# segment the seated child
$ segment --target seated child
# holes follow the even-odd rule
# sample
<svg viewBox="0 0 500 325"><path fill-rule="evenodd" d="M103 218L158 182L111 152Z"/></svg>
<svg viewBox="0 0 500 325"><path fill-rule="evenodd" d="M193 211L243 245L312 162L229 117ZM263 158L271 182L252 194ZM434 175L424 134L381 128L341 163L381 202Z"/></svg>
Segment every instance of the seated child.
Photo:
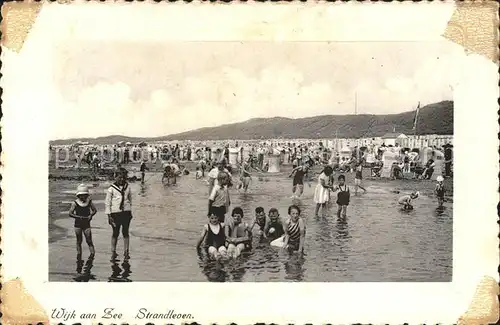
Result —
<svg viewBox="0 0 500 325"><path fill-rule="evenodd" d="M243 214L243 210L239 207L235 207L232 212L232 223L225 225L226 241L228 245L227 250L228 254L234 258L238 257L241 253L243 251L250 248L251 236L247 223L242 222Z"/></svg>
<svg viewBox="0 0 500 325"><path fill-rule="evenodd" d="M258 235L261 236L266 236L264 231L267 220L265 212L263 207L257 207L255 210L255 218L250 228L250 232L252 232L255 225L259 226Z"/></svg>
<svg viewBox="0 0 500 325"><path fill-rule="evenodd" d="M405 195L401 197L398 199L398 203L401 205L404 210L413 210L413 206L411 205L411 201L414 199L418 198L419 194L418 190L417 192L413 192L409 195Z"/></svg>
<svg viewBox="0 0 500 325"><path fill-rule="evenodd" d="M218 259L227 255L227 251L225 245L226 240L224 228L224 224L220 222L218 216L214 214L210 214L209 219L209 223L204 226L200 237L197 243L197 248L199 250L204 239L205 241L205 246L210 257Z"/></svg>
<svg viewBox="0 0 500 325"><path fill-rule="evenodd" d="M268 213L269 217L269 222L265 225L265 229L264 232L265 236L271 240L271 241L280 237L284 235L284 231L283 222L280 217L279 214L278 210L275 208L271 208Z"/></svg>
<svg viewBox="0 0 500 325"><path fill-rule="evenodd" d="M195 178L198 179L202 178L203 177L203 173L200 169L200 167L196 167L196 171Z"/></svg>

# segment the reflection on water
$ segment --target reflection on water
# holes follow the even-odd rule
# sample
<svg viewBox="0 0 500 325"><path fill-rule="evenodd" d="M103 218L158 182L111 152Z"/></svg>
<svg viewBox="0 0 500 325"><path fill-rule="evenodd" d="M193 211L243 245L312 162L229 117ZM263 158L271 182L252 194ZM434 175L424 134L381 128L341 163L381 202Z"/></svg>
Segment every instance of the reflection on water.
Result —
<svg viewBox="0 0 500 325"><path fill-rule="evenodd" d="M129 277L132 272L131 271L131 266L128 260L124 260L120 265L119 260L113 259L112 262L111 268L112 272L110 277L108 278L109 282L131 282L133 281L129 279Z"/></svg>
<svg viewBox="0 0 500 325"><path fill-rule="evenodd" d="M77 262L76 277L74 267L75 239L70 218L60 212L67 211L78 182L60 181L50 183L49 230L49 281L117 281L121 282L140 281L250 281L450 281L452 260L452 223L453 205L449 201L445 203L445 209L437 210L437 200L432 196L433 182L415 182L364 180L368 193L352 196L345 220L337 217L337 205L329 204L323 216L314 217L313 187L305 186L303 198L290 199L292 183L285 172L253 179L247 194L231 190L232 207L239 206L244 210L244 222L251 223L256 206L263 206L267 214L271 207L278 208L281 218L286 218L288 205L299 204L306 225L305 256L280 252L254 233L253 249L243 254L236 260L212 261L197 253L195 246L203 227L208 221L206 217L207 201L207 186L204 180L196 180L192 175L180 177L176 186L161 184L161 174L150 173L143 184L131 183L134 209L130 235L132 259L126 261L114 260L110 262L110 248L111 230L104 212L104 196L109 183L103 182L92 187L92 197L99 212L92 221L93 238L96 249L96 259ZM401 211L397 202L398 196L418 188L422 194L414 203L414 211ZM347 183L353 184L352 175L347 174ZM118 249L123 246L121 237L118 243ZM83 245L84 256L89 249ZM332 193L332 202L337 199Z"/></svg>
<svg viewBox="0 0 500 325"><path fill-rule="evenodd" d="M77 274L74 278L74 281L79 282L89 282L90 280L94 280L97 278L91 272L93 266L94 258L88 258L86 262L85 262L81 259L77 259L77 268L76 270Z"/></svg>

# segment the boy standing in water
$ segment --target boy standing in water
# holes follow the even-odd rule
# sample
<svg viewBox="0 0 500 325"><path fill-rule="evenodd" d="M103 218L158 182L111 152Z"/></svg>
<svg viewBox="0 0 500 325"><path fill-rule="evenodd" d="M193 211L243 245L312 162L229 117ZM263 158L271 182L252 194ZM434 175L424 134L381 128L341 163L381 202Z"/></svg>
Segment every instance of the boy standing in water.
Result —
<svg viewBox="0 0 500 325"><path fill-rule="evenodd" d="M437 183L434 191L438 199L438 208L441 209L443 208L444 198L445 192L444 183L443 185L444 178L440 175L441 176L437 176Z"/></svg>
<svg viewBox="0 0 500 325"><path fill-rule="evenodd" d="M361 188L365 193L366 191L366 189L361 185L362 183L362 164L361 162L357 165L356 169L355 180L355 195L359 194L358 193L358 188Z"/></svg>
<svg viewBox="0 0 500 325"><path fill-rule="evenodd" d="M232 217L233 221L232 224L226 224L225 229L226 236L226 240L228 244L227 250L228 254L234 258L238 257L241 253L243 251L250 248L251 237L251 233L246 223L242 222L243 214L243 210L239 207L235 207L232 212Z"/></svg>
<svg viewBox="0 0 500 325"><path fill-rule="evenodd" d="M334 191L338 191L337 196L337 202L336 202L338 206L337 217L340 218L341 216L346 219L347 209L347 208L350 202L350 191L349 186L345 184L345 176L343 175L339 175L338 180L339 184L335 187L334 186Z"/></svg>
<svg viewBox="0 0 500 325"><path fill-rule="evenodd" d="M77 199L72 203L69 212L69 216L75 219L74 223L75 233L77 240L77 259L81 261L82 249L82 231L89 247L90 254L89 259L93 258L95 254L95 249L93 243L90 223L93 217L97 212L97 211L89 196L89 192L88 187L82 184L78 186L76 195Z"/></svg>
<svg viewBox="0 0 500 325"><path fill-rule="evenodd" d="M108 216L108 222L112 228L112 239L111 241L112 259L117 257L116 249L117 241L121 227L124 243L124 259L130 259L129 250L129 228L132 217L131 209L132 207L132 194L128 182L126 181L127 175L127 170L122 168L118 174L115 181L108 189L105 201L105 212Z"/></svg>

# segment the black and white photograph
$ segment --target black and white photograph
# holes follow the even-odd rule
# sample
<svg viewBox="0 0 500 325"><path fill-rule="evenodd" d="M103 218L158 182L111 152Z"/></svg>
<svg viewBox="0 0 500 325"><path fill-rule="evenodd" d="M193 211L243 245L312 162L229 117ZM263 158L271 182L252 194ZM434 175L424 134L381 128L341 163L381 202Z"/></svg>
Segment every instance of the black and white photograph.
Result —
<svg viewBox="0 0 500 325"><path fill-rule="evenodd" d="M404 281L435 282L452 281L453 180L453 150L454 112L451 62L456 46L445 42L409 43L275 42L171 42L167 43L83 42L58 48L67 61L56 74L61 98L61 109L49 150L49 281L146 281L281 282Z"/></svg>

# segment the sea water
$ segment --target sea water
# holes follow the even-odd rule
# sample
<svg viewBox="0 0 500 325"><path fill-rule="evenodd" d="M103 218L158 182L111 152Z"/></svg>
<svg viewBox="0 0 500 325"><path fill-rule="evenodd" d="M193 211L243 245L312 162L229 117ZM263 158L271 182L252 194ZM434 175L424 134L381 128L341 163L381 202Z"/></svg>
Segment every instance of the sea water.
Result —
<svg viewBox="0 0 500 325"><path fill-rule="evenodd" d="M161 183L162 174L146 174L146 184L130 183L133 196L133 217L130 229L131 259L124 262L121 234L118 243L118 258L111 261L110 246L111 230L104 212L104 198L108 183L102 182L91 184L92 196L98 211L92 222L93 239L96 250L95 260L77 262L73 221L67 215L78 181L50 181L49 228L49 281L289 281L452 281L452 222L453 210L451 198L445 203L445 211L436 211L437 200L432 193L434 183L430 181L399 181L364 179L363 185L368 191L357 196L354 195L353 174L346 174L352 192L346 220L337 220L335 202L323 214L315 218L313 196L317 180L313 180L310 188L306 183L303 197L298 200L291 200L292 180L286 171L275 174L254 175L247 194L239 193L235 187L230 190L232 207L241 206L244 212L244 222L251 224L256 206L263 206L266 212L272 207L278 208L281 217L286 218L288 206L293 203L300 206L307 229L304 248L305 256L290 255L254 237L253 250L234 260L221 262L210 261L198 255L195 245L207 220L208 188L205 180L196 180L194 174L180 177L176 186L167 186ZM414 202L414 211L402 212L397 203L397 198L414 190L420 190L421 196ZM82 244L84 261L89 251L84 239ZM333 201L337 194L332 194Z"/></svg>

